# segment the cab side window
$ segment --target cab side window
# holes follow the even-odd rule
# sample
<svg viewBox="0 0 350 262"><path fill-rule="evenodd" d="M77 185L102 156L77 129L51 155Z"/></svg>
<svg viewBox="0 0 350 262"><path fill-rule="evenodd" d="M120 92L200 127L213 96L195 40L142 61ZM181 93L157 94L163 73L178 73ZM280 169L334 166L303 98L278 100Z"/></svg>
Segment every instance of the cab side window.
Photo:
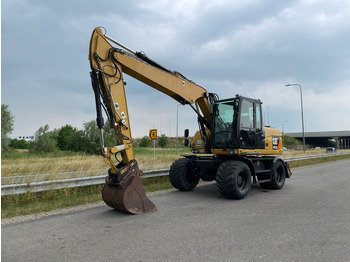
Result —
<svg viewBox="0 0 350 262"><path fill-rule="evenodd" d="M256 132L254 124L254 103L251 101L246 100L242 100L241 108L240 121L240 137L241 147L244 148L252 148L255 146L256 136Z"/></svg>
<svg viewBox="0 0 350 262"><path fill-rule="evenodd" d="M248 100L244 100L242 101L241 112L241 128L254 128L254 106L253 102L247 101Z"/></svg>

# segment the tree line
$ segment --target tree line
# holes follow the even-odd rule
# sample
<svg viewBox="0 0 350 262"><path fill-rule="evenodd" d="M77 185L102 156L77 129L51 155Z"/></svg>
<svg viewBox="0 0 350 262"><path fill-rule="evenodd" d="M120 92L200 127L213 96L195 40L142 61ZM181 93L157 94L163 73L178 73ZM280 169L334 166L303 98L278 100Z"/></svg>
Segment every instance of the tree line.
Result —
<svg viewBox="0 0 350 262"><path fill-rule="evenodd" d="M100 132L94 120L84 123L82 131L68 124L52 131L49 130L49 125L42 126L35 132L33 141L29 142L22 139L10 139L9 135L12 133L14 119L7 105L2 104L1 109L1 152L7 152L13 149L28 149L32 152L37 153L46 153L58 151L66 151L83 152L89 154L98 154L100 147ZM106 124L103 129L105 145L112 145L116 144L116 136L113 129L109 128L109 124ZM146 136L133 145L144 147L150 147L150 142ZM168 138L163 134L158 140L158 146L165 147L168 145Z"/></svg>

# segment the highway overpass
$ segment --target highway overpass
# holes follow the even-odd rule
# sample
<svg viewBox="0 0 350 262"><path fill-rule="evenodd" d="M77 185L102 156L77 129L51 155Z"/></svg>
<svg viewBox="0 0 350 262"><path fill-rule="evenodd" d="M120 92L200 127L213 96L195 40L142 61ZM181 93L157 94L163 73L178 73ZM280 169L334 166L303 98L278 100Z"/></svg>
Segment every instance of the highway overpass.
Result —
<svg viewBox="0 0 350 262"><path fill-rule="evenodd" d="M346 131L331 131L309 132L305 132L305 143L310 145L322 147L328 147L330 146L335 147L339 149L349 149L350 147L350 130ZM284 135L290 136L302 141L302 132L293 132L289 133L284 133Z"/></svg>

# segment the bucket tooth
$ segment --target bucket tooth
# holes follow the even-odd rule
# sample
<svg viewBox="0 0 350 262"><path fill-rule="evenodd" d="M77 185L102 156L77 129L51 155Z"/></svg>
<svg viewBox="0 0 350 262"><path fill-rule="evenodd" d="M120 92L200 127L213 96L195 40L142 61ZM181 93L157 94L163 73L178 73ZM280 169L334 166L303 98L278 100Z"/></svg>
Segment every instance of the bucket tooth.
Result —
<svg viewBox="0 0 350 262"><path fill-rule="evenodd" d="M109 185L107 182L104 186L102 192L102 197L105 203L109 206L118 210L124 211L133 214L140 214L155 211L158 209L155 205L146 195L142 184L140 174L141 176L143 172L140 170L129 171L131 172L123 180L123 182L118 185Z"/></svg>

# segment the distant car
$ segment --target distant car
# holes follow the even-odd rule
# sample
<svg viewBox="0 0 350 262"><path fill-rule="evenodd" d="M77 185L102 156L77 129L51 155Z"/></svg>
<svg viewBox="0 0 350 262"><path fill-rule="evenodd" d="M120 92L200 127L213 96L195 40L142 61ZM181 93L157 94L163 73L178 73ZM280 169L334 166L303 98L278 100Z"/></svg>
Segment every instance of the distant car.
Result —
<svg viewBox="0 0 350 262"><path fill-rule="evenodd" d="M288 149L285 147L283 147L283 151L287 151Z"/></svg>
<svg viewBox="0 0 350 262"><path fill-rule="evenodd" d="M326 149L326 153L329 153L336 152L336 148L332 147L327 147Z"/></svg>

